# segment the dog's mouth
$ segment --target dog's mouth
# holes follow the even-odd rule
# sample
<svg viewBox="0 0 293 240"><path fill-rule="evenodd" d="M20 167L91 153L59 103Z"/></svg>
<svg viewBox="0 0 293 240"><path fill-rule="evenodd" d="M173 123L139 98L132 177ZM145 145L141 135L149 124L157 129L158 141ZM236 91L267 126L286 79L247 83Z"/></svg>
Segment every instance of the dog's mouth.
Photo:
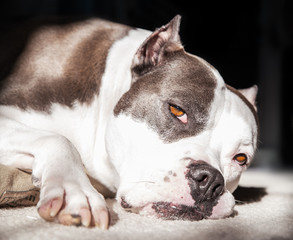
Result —
<svg viewBox="0 0 293 240"><path fill-rule="evenodd" d="M133 207L126 202L124 198L121 198L121 206L126 210L135 213L150 215L154 215L159 218L166 220L177 220L198 221L204 219L211 215L213 211L207 211L206 206L203 204L190 206L178 203L167 202L163 202L165 201L149 203L142 207Z"/></svg>
<svg viewBox="0 0 293 240"><path fill-rule="evenodd" d="M197 206L189 206L181 204L178 204L166 202L157 202L152 204L152 210L153 208L160 218L162 218L166 220L181 220L198 221L203 219L207 215Z"/></svg>

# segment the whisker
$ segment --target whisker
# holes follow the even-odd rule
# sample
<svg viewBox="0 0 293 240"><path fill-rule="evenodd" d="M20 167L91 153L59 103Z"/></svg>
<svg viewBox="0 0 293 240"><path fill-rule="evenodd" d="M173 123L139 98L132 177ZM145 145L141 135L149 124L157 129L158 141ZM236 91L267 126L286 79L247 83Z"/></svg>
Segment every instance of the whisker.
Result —
<svg viewBox="0 0 293 240"><path fill-rule="evenodd" d="M155 184L155 182L151 181L137 181L135 182L130 182L133 183L148 183Z"/></svg>
<svg viewBox="0 0 293 240"><path fill-rule="evenodd" d="M246 204L248 202L237 200L235 198L235 202L239 204Z"/></svg>

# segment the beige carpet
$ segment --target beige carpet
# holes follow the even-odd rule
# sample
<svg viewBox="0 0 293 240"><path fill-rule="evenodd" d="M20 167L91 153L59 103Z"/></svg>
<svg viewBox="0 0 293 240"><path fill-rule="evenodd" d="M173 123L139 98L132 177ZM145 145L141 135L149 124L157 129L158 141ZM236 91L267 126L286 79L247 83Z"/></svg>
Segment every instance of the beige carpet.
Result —
<svg viewBox="0 0 293 240"><path fill-rule="evenodd" d="M69 227L43 221L38 215L35 207L20 208L0 209L0 240L15 239L30 240L39 239L43 240L48 239L52 240L57 239L99 239L103 240L114 239L148 239L153 240L160 239L198 239L203 240L210 239L214 240L223 239L235 240L242 239L265 240L286 240L293 239L293 172L272 172L261 170L251 169L243 174L241 181L241 186L235 193L237 199L240 201L235 208L235 216L226 219L218 220L203 220L198 222L178 221L165 221L125 212L116 204L115 200L107 200L108 205L111 210L112 224L109 230L104 231L94 228L88 229L81 227Z"/></svg>

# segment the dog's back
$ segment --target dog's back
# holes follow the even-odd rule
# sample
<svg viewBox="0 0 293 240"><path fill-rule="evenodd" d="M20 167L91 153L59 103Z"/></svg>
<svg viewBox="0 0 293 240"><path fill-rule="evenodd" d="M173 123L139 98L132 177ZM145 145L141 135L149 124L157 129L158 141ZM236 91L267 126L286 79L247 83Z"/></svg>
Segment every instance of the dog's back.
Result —
<svg viewBox="0 0 293 240"><path fill-rule="evenodd" d="M100 87L101 77L104 71L108 51L111 46L116 40L125 36L130 28L125 26L98 19L89 19L81 21L57 18L52 18L48 19L40 19L28 22L18 27L16 31L12 31L1 39L0 74L1 83L0 94L0 105L15 105L23 109L30 108L36 110L47 111L51 103L57 102L69 106L76 100L82 103L86 103L91 101L94 94L98 92Z"/></svg>

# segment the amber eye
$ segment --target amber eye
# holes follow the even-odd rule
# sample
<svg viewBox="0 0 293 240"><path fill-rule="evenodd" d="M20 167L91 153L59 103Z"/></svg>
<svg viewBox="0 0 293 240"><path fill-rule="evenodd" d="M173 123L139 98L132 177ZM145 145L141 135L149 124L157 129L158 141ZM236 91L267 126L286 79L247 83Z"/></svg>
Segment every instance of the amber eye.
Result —
<svg viewBox="0 0 293 240"><path fill-rule="evenodd" d="M185 123L187 123L187 116L184 110L179 107L175 105L171 105L170 103L169 108L170 112L182 122Z"/></svg>
<svg viewBox="0 0 293 240"><path fill-rule="evenodd" d="M235 160L241 165L245 165L247 161L247 157L246 154L241 153L236 155L233 157L233 160Z"/></svg>
<svg viewBox="0 0 293 240"><path fill-rule="evenodd" d="M177 117L183 116L185 113L180 107L174 105L170 105L170 109L171 113Z"/></svg>

